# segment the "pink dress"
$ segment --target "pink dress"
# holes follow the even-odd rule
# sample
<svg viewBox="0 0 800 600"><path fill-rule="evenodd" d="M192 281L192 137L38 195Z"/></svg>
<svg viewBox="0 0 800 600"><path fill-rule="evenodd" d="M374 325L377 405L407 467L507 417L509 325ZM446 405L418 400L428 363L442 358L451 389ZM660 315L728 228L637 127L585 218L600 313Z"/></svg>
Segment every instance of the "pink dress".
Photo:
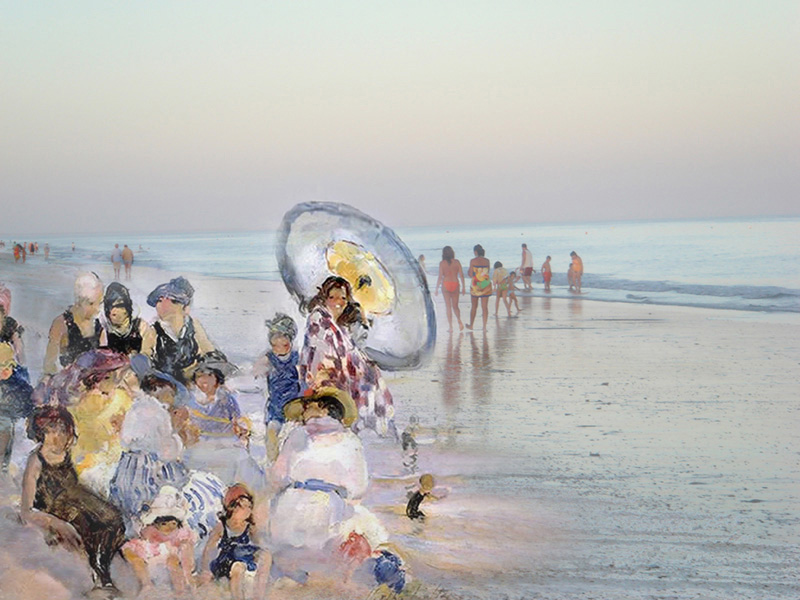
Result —
<svg viewBox="0 0 800 600"><path fill-rule="evenodd" d="M164 562L170 556L179 556L181 547L187 543L194 545L196 538L191 529L185 525L167 534L162 533L153 524L142 529L139 537L129 540L123 547L132 551L151 566L158 562Z"/></svg>

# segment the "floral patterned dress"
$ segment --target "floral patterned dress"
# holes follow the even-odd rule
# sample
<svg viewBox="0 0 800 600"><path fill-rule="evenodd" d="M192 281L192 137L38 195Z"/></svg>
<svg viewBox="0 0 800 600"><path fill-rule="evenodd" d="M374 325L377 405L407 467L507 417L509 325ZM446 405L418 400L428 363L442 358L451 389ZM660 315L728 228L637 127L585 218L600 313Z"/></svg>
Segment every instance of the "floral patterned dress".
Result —
<svg viewBox="0 0 800 600"><path fill-rule="evenodd" d="M394 415L393 399L378 367L357 346L347 329L338 326L329 311L322 307L315 307L308 317L303 347L300 354L299 369L301 378L308 389L330 384L350 393L360 413L355 429L367 427L382 435L394 431L393 419Z"/></svg>

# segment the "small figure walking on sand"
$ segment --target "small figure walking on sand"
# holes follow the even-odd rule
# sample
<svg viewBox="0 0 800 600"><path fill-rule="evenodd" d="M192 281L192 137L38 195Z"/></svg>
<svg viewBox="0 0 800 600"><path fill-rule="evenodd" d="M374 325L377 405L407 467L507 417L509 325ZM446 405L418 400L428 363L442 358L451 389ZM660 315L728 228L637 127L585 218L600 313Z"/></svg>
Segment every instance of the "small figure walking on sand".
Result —
<svg viewBox="0 0 800 600"><path fill-rule="evenodd" d="M492 282L496 288L496 302L494 315L497 317L500 300L502 299L508 313L508 316L511 316L510 307L508 299L508 271L503 267L502 262L496 261L494 264L494 270L492 276Z"/></svg>
<svg viewBox="0 0 800 600"><path fill-rule="evenodd" d="M121 254L125 269L125 274L126 280L131 281L131 272L132 266L134 259L134 255L132 250L125 244Z"/></svg>
<svg viewBox="0 0 800 600"><path fill-rule="evenodd" d="M485 331L488 318L488 301L493 291L492 282L489 275L490 261L485 256L485 250L479 243L473 247L474 257L470 262L467 275L471 278L471 290L470 288L471 301L470 322L466 329L472 330L477 312L479 300L481 305L483 328Z"/></svg>
<svg viewBox="0 0 800 600"><path fill-rule="evenodd" d="M545 292L550 292L550 284L552 277L552 272L550 262L552 257L548 255L545 261L542 265L541 269Z"/></svg>
<svg viewBox="0 0 800 600"><path fill-rule="evenodd" d="M583 271L583 264L582 260L576 252L573 251L569 254L572 258L572 265L571 263L573 282L576 293L581 293L581 282Z"/></svg>
<svg viewBox="0 0 800 600"><path fill-rule="evenodd" d="M463 330L463 324L460 315L460 310L458 304L460 293L465 290L465 285L463 273L463 269L460 262L456 259L454 251L451 246L445 246L442 251L442 259L439 266L439 274L435 289L435 295L438 295L440 287L443 294L447 311L448 326L448 330L452 330L452 316L455 315L459 326L459 330Z"/></svg>
<svg viewBox="0 0 800 600"><path fill-rule="evenodd" d="M520 267L518 269L522 277L524 285L524 291L532 291L531 275L536 272L533 268L533 257L525 242L522 245L522 258Z"/></svg>
<svg viewBox="0 0 800 600"><path fill-rule="evenodd" d="M113 268L114 274L114 279L118 280L120 275L120 271L122 266L122 252L119 247L119 244L115 244L115 246L111 254L111 260Z"/></svg>

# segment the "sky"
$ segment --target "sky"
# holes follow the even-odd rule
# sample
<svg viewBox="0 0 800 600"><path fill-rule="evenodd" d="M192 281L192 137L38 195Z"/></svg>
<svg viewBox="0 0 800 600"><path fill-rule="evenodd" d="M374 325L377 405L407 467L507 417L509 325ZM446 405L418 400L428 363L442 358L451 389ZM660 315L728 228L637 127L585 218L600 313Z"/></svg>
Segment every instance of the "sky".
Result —
<svg viewBox="0 0 800 600"><path fill-rule="evenodd" d="M740 1L458 1L338 2L6 2L0 8L0 230L10 233L55 233L274 229L293 204L311 200L348 203L393 226L800 215L800 4L796 0Z"/></svg>

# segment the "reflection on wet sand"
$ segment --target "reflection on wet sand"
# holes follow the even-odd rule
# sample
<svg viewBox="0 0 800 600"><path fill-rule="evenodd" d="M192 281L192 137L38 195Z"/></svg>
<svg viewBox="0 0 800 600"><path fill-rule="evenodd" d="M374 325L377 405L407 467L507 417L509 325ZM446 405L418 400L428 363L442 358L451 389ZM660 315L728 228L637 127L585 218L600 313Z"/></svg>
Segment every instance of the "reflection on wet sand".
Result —
<svg viewBox="0 0 800 600"><path fill-rule="evenodd" d="M569 303L570 317L581 317L583 310L583 303L581 298L571 298Z"/></svg>
<svg viewBox="0 0 800 600"><path fill-rule="evenodd" d="M452 332L450 332L447 339L447 347L444 361L442 371L443 372L441 390L443 404L449 412L458 407L459 401L461 394L462 366L461 359L461 346L460 342L463 336L460 334L454 336Z"/></svg>
<svg viewBox="0 0 800 600"><path fill-rule="evenodd" d="M491 372L492 360L490 352L488 339L486 331L467 336L470 338L472 365L472 397L475 402L480 405L486 404L491 396L492 380L493 376ZM476 337L480 337L480 341L476 340Z"/></svg>

